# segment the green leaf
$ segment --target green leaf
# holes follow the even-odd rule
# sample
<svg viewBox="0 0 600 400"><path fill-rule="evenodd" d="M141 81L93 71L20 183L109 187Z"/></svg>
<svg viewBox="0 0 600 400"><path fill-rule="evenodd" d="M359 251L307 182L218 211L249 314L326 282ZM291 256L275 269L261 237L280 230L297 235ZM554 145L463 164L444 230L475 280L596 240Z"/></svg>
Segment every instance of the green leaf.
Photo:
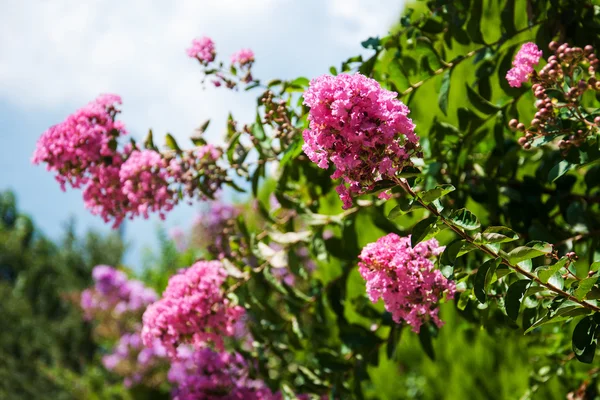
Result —
<svg viewBox="0 0 600 400"><path fill-rule="evenodd" d="M597 262L593 262L590 266L589 271L592 272L598 271L600 268L600 261L595 261Z"/></svg>
<svg viewBox="0 0 600 400"><path fill-rule="evenodd" d="M259 116L258 111L255 118L255 122L252 127L252 133L255 138L260 141L264 141L267 137L264 129L260 115Z"/></svg>
<svg viewBox="0 0 600 400"><path fill-rule="evenodd" d="M579 300L583 300L591 290L598 279L597 277L590 277L580 281L578 286L574 293L574 296Z"/></svg>
<svg viewBox="0 0 600 400"><path fill-rule="evenodd" d="M504 8L501 13L502 26L509 37L515 34L516 30L517 31L514 20L515 8L515 0L507 0L505 4Z"/></svg>
<svg viewBox="0 0 600 400"><path fill-rule="evenodd" d="M448 218L449 222L456 226L457 226L466 230L472 230L476 229L480 227L480 223L476 216L466 209L464 208L457 210L453 211Z"/></svg>
<svg viewBox="0 0 600 400"><path fill-rule="evenodd" d="M454 265L455 262L461 249L465 243L465 240L457 239L446 246L446 247L440 258L440 262L444 265Z"/></svg>
<svg viewBox="0 0 600 400"><path fill-rule="evenodd" d="M488 115L495 114L500 108L494 105L487 100L482 97L473 89L466 83L467 95L469 100L474 107L481 112Z"/></svg>
<svg viewBox="0 0 600 400"><path fill-rule="evenodd" d="M548 176L548 180L549 182L553 182L575 167L575 165L566 160L562 160L549 171Z"/></svg>
<svg viewBox="0 0 600 400"><path fill-rule="evenodd" d="M500 226L493 226L486 229L481 236L481 243L487 244L492 243L505 243L520 239L519 238L518 234L506 227Z"/></svg>
<svg viewBox="0 0 600 400"><path fill-rule="evenodd" d="M149 149L156 149L156 147L153 141L153 131L150 129L148 132L148 133L144 142L144 148Z"/></svg>
<svg viewBox="0 0 600 400"><path fill-rule="evenodd" d="M251 184L253 195L256 199L258 193L258 189L259 181L260 177L263 176L263 178L266 170L265 165L266 164L259 164L255 170L251 180Z"/></svg>
<svg viewBox="0 0 600 400"><path fill-rule="evenodd" d="M480 302L480 303L485 304L487 300L487 290L494 274L496 269L500 262L500 258L496 259L490 259L484 262L478 269L474 282L474 293L476 297Z"/></svg>
<svg viewBox="0 0 600 400"><path fill-rule="evenodd" d="M285 151L283 156L280 162L280 167L283 168L300 154L302 153L302 146L303 142L300 138L293 141L288 147Z"/></svg>
<svg viewBox="0 0 600 400"><path fill-rule="evenodd" d="M304 77L299 77L290 82L291 85L303 87L305 88L308 87L310 82L308 78Z"/></svg>
<svg viewBox="0 0 600 400"><path fill-rule="evenodd" d="M427 324L422 326L419 332L419 340L422 348L431 360L435 361L435 354L432 341L432 337L435 332L435 328L431 324Z"/></svg>
<svg viewBox="0 0 600 400"><path fill-rule="evenodd" d="M199 135L203 134L206 130L208 127L210 123L210 119L208 120L207 120L194 131Z"/></svg>
<svg viewBox="0 0 600 400"><path fill-rule="evenodd" d="M527 279L523 279L513 283L508 289L506 294L505 301L505 306L507 315L513 320L517 320L522 299L527 287L532 281Z"/></svg>
<svg viewBox="0 0 600 400"><path fill-rule="evenodd" d="M586 317L577 324L573 332L572 341L572 348L578 360L584 363L592 363L595 355L597 340L597 332L598 326L591 317Z"/></svg>
<svg viewBox="0 0 600 400"><path fill-rule="evenodd" d="M471 16L467 22L466 29L472 41L479 44L485 44L483 37L481 29L481 25L483 10L483 0L476 0L471 2L471 6L469 10Z"/></svg>
<svg viewBox="0 0 600 400"><path fill-rule="evenodd" d="M227 155L228 160L230 164L234 164L235 162L234 156L237 144L238 144L241 136L241 132L235 132L231 138L230 138L226 153Z"/></svg>
<svg viewBox="0 0 600 400"><path fill-rule="evenodd" d="M544 314L542 317L529 327L524 333L526 334L539 327L543 325L556 323L566 321L572 318L584 315L589 315L592 311L579 305L579 304L570 301L566 301L560 307L560 308L554 311L550 310Z"/></svg>
<svg viewBox="0 0 600 400"><path fill-rule="evenodd" d="M170 149L175 151L179 153L181 150L178 145L174 137L169 133L167 133L165 137L165 140L166 144Z"/></svg>
<svg viewBox="0 0 600 400"><path fill-rule="evenodd" d="M451 75L452 69L447 69L443 76L439 94L438 95L438 105L441 111L446 115L447 115L448 102L451 79Z"/></svg>
<svg viewBox="0 0 600 400"><path fill-rule="evenodd" d="M434 201L438 199L455 190L455 186L448 184L444 184L437 186L433 189L418 193L418 197L426 204L429 204Z"/></svg>
<svg viewBox="0 0 600 400"><path fill-rule="evenodd" d="M425 219L417 223L413 228L411 238L411 245L413 248L424 239L431 230L437 221L439 217L433 216Z"/></svg>
<svg viewBox="0 0 600 400"><path fill-rule="evenodd" d="M393 220L405 214L410 211L415 206L420 205L411 199L404 197L398 200L399 204L392 209L388 214L388 218Z"/></svg>
<svg viewBox="0 0 600 400"><path fill-rule="evenodd" d="M371 37L366 40L362 42L361 43L362 46L367 49L371 48L376 50L380 47L381 43L380 39L377 37Z"/></svg>
<svg viewBox="0 0 600 400"><path fill-rule="evenodd" d="M522 261L535 258L552 252L552 246L548 243L537 241L528 243L526 246L521 246L516 248L512 250L508 253L508 259L512 264L516 264Z"/></svg>
<svg viewBox="0 0 600 400"><path fill-rule="evenodd" d="M568 260L568 259L564 257L554 264L548 267L541 268L537 270L537 274L540 280L544 283L548 283L548 282L552 276L565 266Z"/></svg>
<svg viewBox="0 0 600 400"><path fill-rule="evenodd" d="M401 172L397 174L397 177L402 178L409 178L416 177L422 175L422 173L418 168L414 167L404 167Z"/></svg>

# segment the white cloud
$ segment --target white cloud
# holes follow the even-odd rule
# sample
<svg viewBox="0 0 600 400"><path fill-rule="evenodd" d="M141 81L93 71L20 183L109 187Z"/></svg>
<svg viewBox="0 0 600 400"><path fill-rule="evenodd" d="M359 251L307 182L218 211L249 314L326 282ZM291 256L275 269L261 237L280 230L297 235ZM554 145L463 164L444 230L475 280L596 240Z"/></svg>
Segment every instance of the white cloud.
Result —
<svg viewBox="0 0 600 400"><path fill-rule="evenodd" d="M348 45L362 41L371 36L385 35L390 27L399 21L400 15L403 8L404 1L392 0L331 0L327 2L329 14L333 17L332 19L331 32L332 36L342 43Z"/></svg>

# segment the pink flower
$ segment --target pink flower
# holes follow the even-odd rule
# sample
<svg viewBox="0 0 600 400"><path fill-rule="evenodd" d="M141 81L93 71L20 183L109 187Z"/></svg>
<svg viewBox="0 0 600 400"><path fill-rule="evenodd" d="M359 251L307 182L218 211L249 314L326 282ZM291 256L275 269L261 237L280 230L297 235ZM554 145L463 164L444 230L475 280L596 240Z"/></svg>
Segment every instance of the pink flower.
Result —
<svg viewBox="0 0 600 400"><path fill-rule="evenodd" d="M245 313L242 307L231 304L221 287L227 277L227 273L219 261L199 261L184 271L171 277L162 299L148 307L143 317L142 339L148 347L157 337L171 356L175 358L177 348L181 343L188 342L199 348L211 343L222 349L224 336L233 336L235 332L235 322Z"/></svg>
<svg viewBox="0 0 600 400"><path fill-rule="evenodd" d="M241 66L243 66L250 63L254 61L254 54L252 50L250 49L242 49L235 53L231 56L231 63L234 64L238 64Z"/></svg>
<svg viewBox="0 0 600 400"><path fill-rule="evenodd" d="M69 116L65 121L53 126L43 133L37 143L32 160L34 164L46 163L48 170L56 172L56 178L64 191L67 183L76 188L83 186L89 181L92 168L101 163L105 157L112 157L117 153L113 150L118 136L126 134L125 126L115 119L118 110L115 106L121 104L121 98L116 95L102 95L98 98Z"/></svg>
<svg viewBox="0 0 600 400"><path fill-rule="evenodd" d="M386 310L391 313L394 321L398 323L404 321L412 326L414 332L419 332L422 324L431 320L440 328L443 324L438 315L438 304L445 294L447 299L452 299L455 292L455 284L443 276L439 270L434 269L434 265L430 258L440 254L443 250L435 239L419 243L412 249L410 236L402 238L395 234L391 233L364 247L359 257L359 272L366 281L367 294L374 304L381 298L384 302Z"/></svg>
<svg viewBox="0 0 600 400"><path fill-rule="evenodd" d="M527 82L530 74L532 74L534 70L533 66L538 64L543 52L532 42L528 42L523 45L515 57L512 64L514 67L507 72L506 78L510 86L515 87L521 87L522 83Z"/></svg>
<svg viewBox="0 0 600 400"><path fill-rule="evenodd" d="M192 46L186 51L190 57L198 59L202 63L207 64L210 62L214 61L216 53L214 43L211 38L205 37L200 38L192 40Z"/></svg>
<svg viewBox="0 0 600 400"><path fill-rule="evenodd" d="M119 172L119 176L122 187L122 192L127 196L128 204L128 210L131 217L141 215L148 219L149 212L158 212L160 217L164 219L166 212L174 208L178 201L177 194L169 188L170 173L167 169L168 164L160 153L150 150L144 150L140 151L133 151L129 157L122 165Z"/></svg>
<svg viewBox="0 0 600 400"><path fill-rule="evenodd" d="M239 353L216 352L207 348L192 351L180 352L178 359L173 362L169 371L168 378L175 386L172 396L174 400L196 400L200 399L213 400L221 399L226 400L281 400L280 393L273 394L264 382L250 378L248 363Z"/></svg>
<svg viewBox="0 0 600 400"><path fill-rule="evenodd" d="M408 116L409 110L403 103L396 99L396 93L381 88L378 82L357 73L353 75L345 74L334 76L324 75L312 80L308 89L304 94L304 104L310 107L309 118L309 127L303 134L305 142L303 149L307 156L321 168L328 168L331 162L335 168L332 179L342 178L344 182L336 189L346 209L352 206L352 197L372 190L376 181L393 178L404 166L411 164L409 157L414 153L417 146L418 138L414 133L414 125Z"/></svg>
<svg viewBox="0 0 600 400"><path fill-rule="evenodd" d="M125 273L110 266L104 265L99 265L93 268L92 275L95 283L93 287L84 290L81 294L80 306L84 312L85 318L89 320L102 314L119 315L126 313L141 313L148 305L157 300L157 296L153 289L146 287L142 282L135 280L130 280Z"/></svg>

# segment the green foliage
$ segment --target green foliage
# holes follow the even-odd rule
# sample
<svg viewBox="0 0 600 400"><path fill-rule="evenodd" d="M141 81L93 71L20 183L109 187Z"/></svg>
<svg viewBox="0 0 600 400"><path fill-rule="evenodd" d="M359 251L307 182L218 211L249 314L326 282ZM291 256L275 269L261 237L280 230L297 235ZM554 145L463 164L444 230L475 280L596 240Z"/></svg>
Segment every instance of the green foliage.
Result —
<svg viewBox="0 0 600 400"><path fill-rule="evenodd" d="M92 339L90 326L84 322L72 295L90 284L92 267L98 264L118 264L125 248L117 235L103 237L91 231L84 240L76 240L73 223L68 226L63 241L57 245L42 236L28 217L19 212L13 194L4 191L0 195L0 295L2 299L0 308L0 398L7 399L72 399L75 395L71 385L64 385L56 378L56 374L67 374L78 377L86 368L87 364L98 361L98 348Z"/></svg>
<svg viewBox="0 0 600 400"><path fill-rule="evenodd" d="M532 41L545 51L551 39L567 42L573 46L600 45L598 9L587 1L563 0L449 1L439 0L417 3L402 16L400 24L388 37L366 39L362 45L373 53L368 57L352 57L330 72L358 72L372 77L393 91L410 107L424 155L422 163L395 181L381 181L375 190L390 189L394 198L386 203L367 194L351 209L341 212L329 171L319 169L301 154L298 137L307 124L306 109L297 104L293 87L306 87L307 82L274 81L259 99L258 117L246 131L256 147L259 166L245 171L254 196L261 198L259 180L264 174L264 164L275 159L281 160L275 186L269 190L288 213L285 219L262 207L267 232L240 224L246 246L239 259L231 260L248 279L234 291L238 300L247 308L256 345L250 353L259 360L261 373L274 388L284 384L299 392L327 394L336 398L412 398L385 387L401 379L389 371L400 366L391 360L398 360L408 374L424 383L405 390L416 398L476 398L537 397L555 390L574 391L585 378L586 368L573 359L589 363L595 354L599 289L593 264L600 259L600 218L596 148L582 146L572 154L561 153L551 140L535 142L531 151L524 151L507 124L511 119L532 120L535 99L528 87L511 88L504 78L521 43ZM389 232L412 235L412 246L434 236L448 246L438 261L441 271L457 283L456 309L464 322L455 322L458 330L486 329L473 342L465 341L462 353L487 346L490 352L511 352L527 382L513 375L511 391L457 361L459 354L447 354L447 365L435 351L462 342L446 330L424 328L418 336L400 330L380 304L371 305L364 293L364 283L355 269L360 248ZM298 242L308 239L318 267L312 276L300 266L292 268L290 256ZM447 371L453 376L461 371L475 380L451 396L436 386ZM410 362L396 359L406 341L437 361ZM268 118L275 98L285 109L285 120L297 129L293 135ZM285 267L287 259L297 281L293 288L274 278L271 269ZM235 135L226 154L248 154L254 148L238 149L245 134ZM272 242L283 243L282 258L264 250ZM597 371L591 370L587 388L597 383ZM592 115L597 99L585 99ZM529 334L524 338L507 331L507 327ZM250 267L243 260L256 259Z"/></svg>

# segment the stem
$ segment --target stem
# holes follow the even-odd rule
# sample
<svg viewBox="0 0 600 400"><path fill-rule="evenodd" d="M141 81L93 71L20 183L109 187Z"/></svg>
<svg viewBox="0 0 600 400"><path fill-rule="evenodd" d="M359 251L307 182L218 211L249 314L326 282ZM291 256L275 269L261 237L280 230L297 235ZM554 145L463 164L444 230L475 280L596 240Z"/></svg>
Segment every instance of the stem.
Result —
<svg viewBox="0 0 600 400"><path fill-rule="evenodd" d="M490 249L484 245L476 244L470 235L451 223L432 205L424 203L409 186L408 182L404 179L400 179L396 181L400 187L434 215L438 217L443 224L447 226L466 241L472 245L495 259L500 258L502 264L506 265L511 269L535 282L551 291L556 293L586 308L596 312L600 311L600 307L591 304L579 299L559 288L549 283L544 283L535 275L523 269L517 265L512 264L505 256Z"/></svg>

